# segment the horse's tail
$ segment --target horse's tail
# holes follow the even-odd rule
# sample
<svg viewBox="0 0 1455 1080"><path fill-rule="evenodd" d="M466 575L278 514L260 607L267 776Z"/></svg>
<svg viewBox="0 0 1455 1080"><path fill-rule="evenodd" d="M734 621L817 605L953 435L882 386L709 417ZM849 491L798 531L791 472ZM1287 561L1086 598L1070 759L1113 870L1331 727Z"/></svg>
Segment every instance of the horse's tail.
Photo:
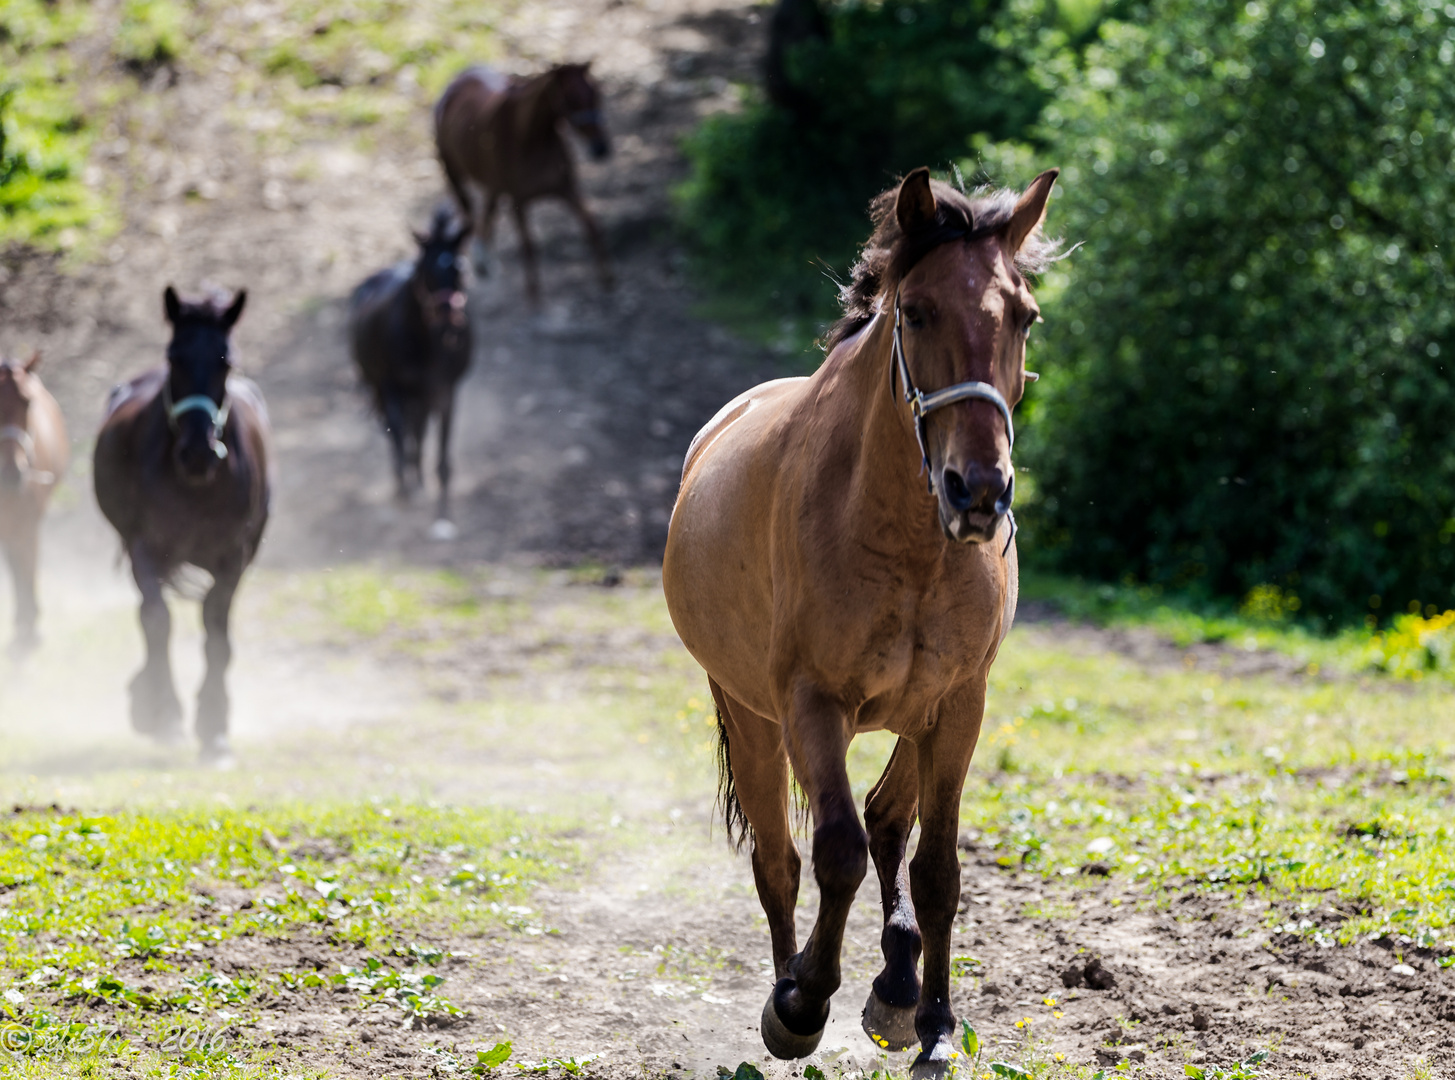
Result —
<svg viewBox="0 0 1455 1080"><path fill-rule="evenodd" d="M717 808L722 812L728 839L735 849L740 850L753 832L737 796L735 781L731 763L728 734L718 687L712 684L717 730L717 743L716 754L718 770Z"/></svg>

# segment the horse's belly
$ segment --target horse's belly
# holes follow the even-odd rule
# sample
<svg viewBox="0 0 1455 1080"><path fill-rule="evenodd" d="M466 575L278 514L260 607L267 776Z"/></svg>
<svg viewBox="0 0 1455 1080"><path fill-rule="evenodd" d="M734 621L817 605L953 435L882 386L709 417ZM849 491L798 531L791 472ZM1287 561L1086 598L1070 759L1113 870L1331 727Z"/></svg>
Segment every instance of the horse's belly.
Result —
<svg viewBox="0 0 1455 1080"><path fill-rule="evenodd" d="M761 385L729 403L694 439L684 470L684 478L673 513L663 565L663 584L672 620L688 650L727 693L760 714L773 717L769 685L769 654L773 602L769 554L769 532L775 481L772 447L773 423L783 405L806 380L790 379Z"/></svg>

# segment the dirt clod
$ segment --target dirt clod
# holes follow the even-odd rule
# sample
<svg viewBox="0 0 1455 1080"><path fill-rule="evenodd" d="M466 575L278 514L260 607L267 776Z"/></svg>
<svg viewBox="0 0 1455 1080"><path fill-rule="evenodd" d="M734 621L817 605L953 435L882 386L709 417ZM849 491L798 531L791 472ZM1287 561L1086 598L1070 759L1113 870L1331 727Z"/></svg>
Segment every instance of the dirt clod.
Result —
<svg viewBox="0 0 1455 1080"><path fill-rule="evenodd" d="M1193 1016L1193 1028L1197 1031L1207 1031L1210 1026L1210 1021L1208 1016L1203 1011L1195 1010Z"/></svg>
<svg viewBox="0 0 1455 1080"><path fill-rule="evenodd" d="M1079 987L1083 982L1085 969L1081 964L1073 963L1062 972L1061 977L1063 986L1068 989Z"/></svg>
<svg viewBox="0 0 1455 1080"><path fill-rule="evenodd" d="M1116 979L1110 970L1105 967L1099 957L1093 957L1086 965L1083 976L1086 985L1089 989L1105 991L1114 988L1116 984Z"/></svg>

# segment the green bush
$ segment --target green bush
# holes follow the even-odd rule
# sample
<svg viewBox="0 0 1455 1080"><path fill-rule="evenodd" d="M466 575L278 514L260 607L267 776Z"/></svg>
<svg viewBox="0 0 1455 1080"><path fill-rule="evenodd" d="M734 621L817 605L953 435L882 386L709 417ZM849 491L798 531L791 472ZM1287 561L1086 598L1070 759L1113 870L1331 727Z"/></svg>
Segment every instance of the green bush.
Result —
<svg viewBox="0 0 1455 1080"><path fill-rule="evenodd" d="M1086 245L1070 260L1066 289L1047 306L1049 338L1034 360L1044 370L1023 449L1037 497L1025 516L1028 553L1069 570L1236 597L1267 584L1317 618L1342 621L1455 600L1455 289L1449 244L1455 235L1455 7L1435 0L1282 0L1157 0L1104 30L1103 42L1088 52L1085 77L1068 81L1040 129L1065 173L1065 195L1054 207L1056 230Z"/></svg>
<svg viewBox="0 0 1455 1080"><path fill-rule="evenodd" d="M75 100L74 64L63 45L87 26L90 12L81 5L30 0L9 0L0 6L0 246L17 241L50 246L67 243L98 213L100 201L81 180L91 136Z"/></svg>
<svg viewBox="0 0 1455 1080"><path fill-rule="evenodd" d="M810 40L788 50L786 75L809 104L801 116L777 107L748 90L743 110L711 117L686 141L694 172L678 192L679 219L694 249L698 274L712 288L767 318L833 318L836 290L826 271L844 271L867 232L867 202L902 172L924 163L939 167L969 152L976 140L1022 138L1048 98L1029 70L1024 49L1043 28L1042 6L1012 12L1009 0L839 0L823 5L829 29L827 40ZM1100 6L1083 0L1067 7L1066 24L1078 25Z"/></svg>

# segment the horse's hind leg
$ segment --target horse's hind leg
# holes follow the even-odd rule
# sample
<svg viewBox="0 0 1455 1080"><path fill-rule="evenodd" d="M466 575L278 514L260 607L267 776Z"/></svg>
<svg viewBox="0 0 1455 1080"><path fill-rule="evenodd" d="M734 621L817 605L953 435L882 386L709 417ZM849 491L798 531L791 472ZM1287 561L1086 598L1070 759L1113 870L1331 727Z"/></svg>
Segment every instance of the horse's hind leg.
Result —
<svg viewBox="0 0 1455 1080"><path fill-rule="evenodd" d="M920 993L917 969L922 947L921 936L910 895L910 882L904 855L916 814L918 796L917 749L902 737L896 744L885 771L866 800L865 817L871 853L880 883L884 921L880 942L886 964L875 979L862 1017L865 1032L895 1052L909 1048L916 1042L915 1015Z"/></svg>
<svg viewBox="0 0 1455 1080"><path fill-rule="evenodd" d="M407 422L403 404L397 393L385 392L381 397L381 409L388 434L390 438L391 458L396 481L396 498L404 502L409 497L409 489L406 478L406 456Z"/></svg>
<svg viewBox="0 0 1455 1080"><path fill-rule="evenodd" d="M578 192L572 191L566 197L568 204L581 222L593 254L599 278L603 287L609 290L615 286L615 278L611 269L602 232L594 217L586 207Z"/></svg>
<svg viewBox="0 0 1455 1080"><path fill-rule="evenodd" d="M162 576L159 562L141 541L134 541L130 549L130 560L134 579L142 595L140 618L146 646L146 658L143 666L130 683L131 724L136 732L168 741L180 735L182 710L174 685L169 653L171 618L162 590Z"/></svg>
<svg viewBox="0 0 1455 1080"><path fill-rule="evenodd" d="M38 616L35 585L38 539L38 520L21 523L4 549L13 581L15 602L15 634L10 651L13 656L20 657L33 650L38 643L36 627Z"/></svg>
<svg viewBox="0 0 1455 1080"><path fill-rule="evenodd" d="M791 834L788 762L779 725L753 712L740 702L727 696L714 681L708 681L718 711L724 759L722 786L729 831L742 825L735 812L740 809L751 836L751 855L756 888L769 925L776 979L786 976L789 961L797 950L794 917L802 862Z"/></svg>
<svg viewBox="0 0 1455 1080"><path fill-rule="evenodd" d="M841 983L840 955L847 917L868 864L868 839L859 821L846 769L846 755L853 730L840 704L805 683L795 689L792 714L785 721L784 738L791 764L808 799L814 822L812 860L821 898L817 920L805 948L788 963L788 976L779 980L763 1012L762 1031L766 1047L777 1057L804 1057L817 1046L828 1018L830 999Z"/></svg>
<svg viewBox="0 0 1455 1080"><path fill-rule="evenodd" d="M241 560L234 564L228 564L214 572L214 583L203 602L202 609L205 638L206 672L198 698L197 733L201 748L201 761L218 767L228 767L232 761L228 738L230 703L226 686L226 674L232 655L229 624L231 606L241 575Z"/></svg>
<svg viewBox="0 0 1455 1080"><path fill-rule="evenodd" d="M449 487L452 475L452 466L450 449L454 401L453 388L443 396L443 401L439 410L438 427L438 451L437 472L439 488L437 523L450 521Z"/></svg>

